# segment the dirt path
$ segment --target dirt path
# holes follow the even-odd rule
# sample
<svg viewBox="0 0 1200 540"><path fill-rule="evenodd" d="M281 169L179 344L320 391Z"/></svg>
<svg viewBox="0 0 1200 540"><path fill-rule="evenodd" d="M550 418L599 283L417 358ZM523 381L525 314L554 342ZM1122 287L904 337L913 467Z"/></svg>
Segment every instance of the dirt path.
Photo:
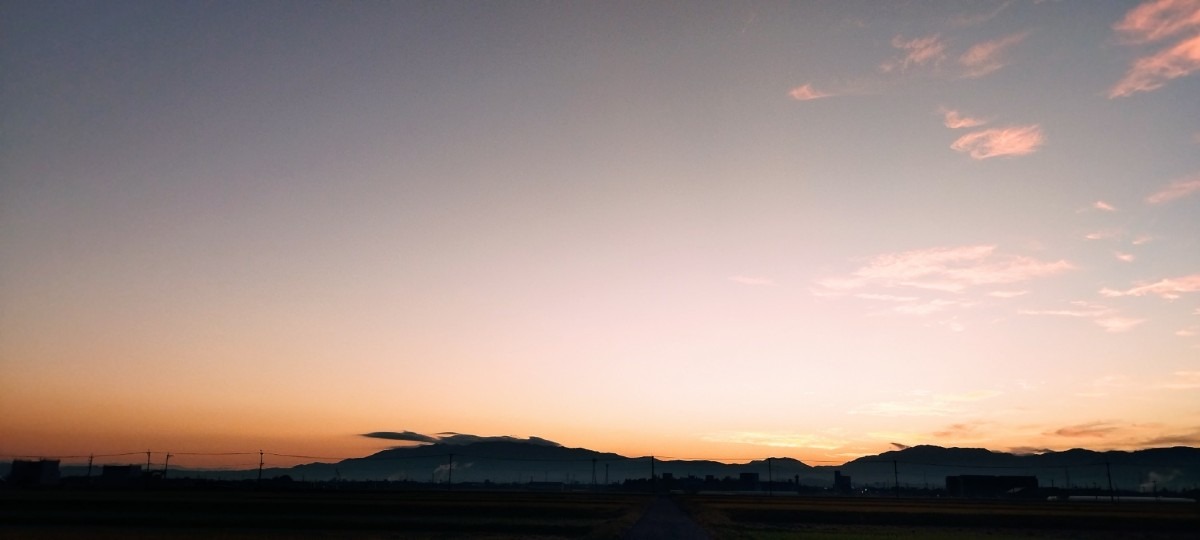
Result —
<svg viewBox="0 0 1200 540"><path fill-rule="evenodd" d="M710 539L709 535L671 500L666 497L658 497L629 531L622 537L626 540L661 539Z"/></svg>

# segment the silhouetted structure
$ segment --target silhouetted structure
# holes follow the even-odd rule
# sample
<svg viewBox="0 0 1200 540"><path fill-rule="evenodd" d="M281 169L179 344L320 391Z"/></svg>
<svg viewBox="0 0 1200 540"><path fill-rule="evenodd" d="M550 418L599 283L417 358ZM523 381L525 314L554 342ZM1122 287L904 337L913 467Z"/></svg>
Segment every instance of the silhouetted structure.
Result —
<svg viewBox="0 0 1200 540"><path fill-rule="evenodd" d="M143 477L141 465L104 465L101 470L100 481L102 484L110 486L126 486L133 485L141 481Z"/></svg>
<svg viewBox="0 0 1200 540"><path fill-rule="evenodd" d="M8 479L10 484L22 487L35 487L56 485L59 481L59 460L13 460Z"/></svg>
<svg viewBox="0 0 1200 540"><path fill-rule="evenodd" d="M840 470L834 470L834 492L841 494L848 494L852 491L851 476L841 474Z"/></svg>
<svg viewBox="0 0 1200 540"><path fill-rule="evenodd" d="M1020 491L1037 489L1039 485L1036 476L1001 476L979 475L946 476L946 489L949 495L967 498L995 498L1015 494Z"/></svg>

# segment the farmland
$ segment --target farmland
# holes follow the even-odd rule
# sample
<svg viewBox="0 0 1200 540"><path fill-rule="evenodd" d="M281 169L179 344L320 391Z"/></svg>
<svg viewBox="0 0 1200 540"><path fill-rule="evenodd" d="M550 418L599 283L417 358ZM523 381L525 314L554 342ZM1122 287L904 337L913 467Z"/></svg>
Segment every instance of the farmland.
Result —
<svg viewBox="0 0 1200 540"><path fill-rule="evenodd" d="M61 539L86 538L298 538L305 539L374 538L488 538L493 539L620 538L630 530L656 498L649 494L619 493L434 490L408 491L326 490L52 490L0 491L0 538ZM1132 503L828 497L693 494L669 496L695 521L717 539L764 539L803 538L825 540L908 538L1068 539L1191 538L1200 527L1200 504Z"/></svg>
<svg viewBox="0 0 1200 540"><path fill-rule="evenodd" d="M458 537L489 538L614 538L630 527L651 499L645 495L497 492L390 492L118 491L28 491L0 493L0 537L35 538L300 538L435 538Z"/></svg>
<svg viewBox="0 0 1200 540"><path fill-rule="evenodd" d="M715 537L737 539L805 538L831 540L859 538L988 538L994 540L1014 538L1191 538L1200 527L1200 504L1109 503L1063 503L1040 501L1017 502L938 499L842 498L714 496L683 497L679 503Z"/></svg>

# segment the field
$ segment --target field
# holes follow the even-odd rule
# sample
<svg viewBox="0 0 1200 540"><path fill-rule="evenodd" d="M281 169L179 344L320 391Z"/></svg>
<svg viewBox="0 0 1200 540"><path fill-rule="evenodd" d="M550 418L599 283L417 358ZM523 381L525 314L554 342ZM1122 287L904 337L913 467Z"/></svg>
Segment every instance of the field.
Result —
<svg viewBox="0 0 1200 540"><path fill-rule="evenodd" d="M752 497L740 496L692 496L679 499L681 505L716 538L751 539L799 538L830 540L854 539L915 538L943 539L984 538L995 540L1040 538L1044 539L1195 538L1200 528L1200 504L1110 503L1054 503L1042 501L1017 502L932 499Z"/></svg>
<svg viewBox="0 0 1200 540"><path fill-rule="evenodd" d="M660 508L651 495L604 493L546 493L509 491L254 491L248 490L192 491L47 490L43 491L0 491L0 538L61 539L88 538L214 538L387 539L484 538L493 539L620 538L629 533L648 508ZM799 538L825 540L904 538L940 539L985 538L992 540L1057 539L1195 538L1200 526L1200 504L1019 502L936 499L847 498L748 495L674 495L671 499L716 539L770 539Z"/></svg>
<svg viewBox="0 0 1200 540"><path fill-rule="evenodd" d="M651 500L650 496L562 493L486 492L276 492L230 491L187 492L103 491L35 491L0 493L0 537L40 539L85 538L292 538L315 539L356 538L547 538L615 538L631 526Z"/></svg>

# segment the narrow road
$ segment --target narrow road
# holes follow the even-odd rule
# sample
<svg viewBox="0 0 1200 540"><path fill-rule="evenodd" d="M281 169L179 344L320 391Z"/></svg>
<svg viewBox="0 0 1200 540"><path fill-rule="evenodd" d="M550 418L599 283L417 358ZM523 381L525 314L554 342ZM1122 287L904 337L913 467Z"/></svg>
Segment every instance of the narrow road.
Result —
<svg viewBox="0 0 1200 540"><path fill-rule="evenodd" d="M709 540L709 536L705 531L673 502L668 497L660 496L648 507L646 511L630 530L622 537L627 540L662 539L672 539L689 540L696 539Z"/></svg>

